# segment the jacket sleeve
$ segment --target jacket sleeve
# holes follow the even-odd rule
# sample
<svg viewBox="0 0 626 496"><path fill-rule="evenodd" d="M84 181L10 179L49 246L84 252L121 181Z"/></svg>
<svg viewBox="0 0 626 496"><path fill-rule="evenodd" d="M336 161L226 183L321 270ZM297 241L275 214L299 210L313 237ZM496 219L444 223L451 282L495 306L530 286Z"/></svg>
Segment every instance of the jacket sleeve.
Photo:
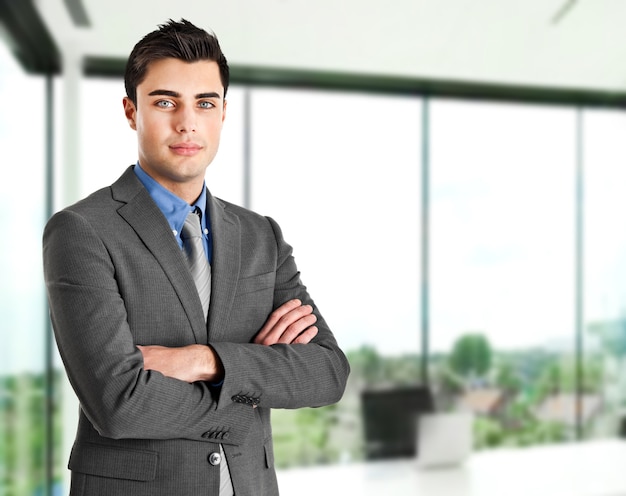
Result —
<svg viewBox="0 0 626 496"><path fill-rule="evenodd" d="M340 349L336 340L302 282L292 254L292 248L284 240L280 228L272 219L267 218L273 231L277 247L276 274L273 301L273 309L294 298L312 306L317 319L318 334L310 343L289 345L277 344L269 346L246 343L217 342L212 344L224 364L225 375L219 408L225 408L232 402L250 403L261 407L280 408L318 407L334 403L340 400L344 392L350 368L344 353Z"/></svg>
<svg viewBox="0 0 626 496"><path fill-rule="evenodd" d="M217 429L229 431L228 444L239 444L244 440L253 421L254 412L248 406L233 402L223 408L217 409L217 402L208 386L201 382L191 384L164 376L160 373L144 370L142 356L135 345L127 316L126 304L118 286L119 267L114 264L109 250L98 231L81 215L72 211L61 211L47 223L43 238L44 273L48 295L51 318L57 344L69 378L86 416L102 436L113 438L180 439L207 440L208 432Z"/></svg>

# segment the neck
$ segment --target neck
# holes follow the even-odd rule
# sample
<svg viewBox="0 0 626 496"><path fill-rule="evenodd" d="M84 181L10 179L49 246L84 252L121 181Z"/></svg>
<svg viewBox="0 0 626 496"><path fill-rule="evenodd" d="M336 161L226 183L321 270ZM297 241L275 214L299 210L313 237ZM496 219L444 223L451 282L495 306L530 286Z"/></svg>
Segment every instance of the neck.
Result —
<svg viewBox="0 0 626 496"><path fill-rule="evenodd" d="M191 185L186 183L182 184L181 183L167 184L162 185L171 192L191 205L195 203L201 195L204 184L204 182L200 183Z"/></svg>

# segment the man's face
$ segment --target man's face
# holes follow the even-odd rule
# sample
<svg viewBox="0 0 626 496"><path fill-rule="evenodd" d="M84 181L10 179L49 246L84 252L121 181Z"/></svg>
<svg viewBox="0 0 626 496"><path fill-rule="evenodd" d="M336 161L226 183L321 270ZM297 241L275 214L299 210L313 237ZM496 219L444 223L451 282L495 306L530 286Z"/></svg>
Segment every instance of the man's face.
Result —
<svg viewBox="0 0 626 496"><path fill-rule="evenodd" d="M226 107L223 88L217 63L213 61L200 61L189 63L173 58L168 58L153 62L149 65L145 79L137 88L137 106L124 97L125 114L132 129L137 130L139 161L142 167L150 176L169 190L191 202L196 198L189 198L190 191L199 196L206 169L217 153Z"/></svg>

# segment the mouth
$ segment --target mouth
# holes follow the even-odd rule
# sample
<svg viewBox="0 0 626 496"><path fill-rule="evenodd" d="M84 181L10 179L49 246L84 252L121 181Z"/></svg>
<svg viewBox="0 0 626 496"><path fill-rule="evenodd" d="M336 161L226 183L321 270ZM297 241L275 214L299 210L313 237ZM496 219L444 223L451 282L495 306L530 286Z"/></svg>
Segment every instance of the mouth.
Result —
<svg viewBox="0 0 626 496"><path fill-rule="evenodd" d="M174 153L178 155L187 156L192 156L198 153L202 150L202 146L198 144L190 142L184 142L182 143L177 143L169 146L170 150Z"/></svg>

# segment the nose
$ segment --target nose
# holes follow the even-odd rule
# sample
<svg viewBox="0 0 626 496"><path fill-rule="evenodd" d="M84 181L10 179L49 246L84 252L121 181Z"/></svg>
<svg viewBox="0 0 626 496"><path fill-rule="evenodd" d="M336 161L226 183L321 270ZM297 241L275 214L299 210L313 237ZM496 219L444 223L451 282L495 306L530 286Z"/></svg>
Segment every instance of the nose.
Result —
<svg viewBox="0 0 626 496"><path fill-rule="evenodd" d="M193 108L186 106L182 106L184 107L179 107L177 114L176 128L177 132L182 133L191 133L196 131L196 115Z"/></svg>

